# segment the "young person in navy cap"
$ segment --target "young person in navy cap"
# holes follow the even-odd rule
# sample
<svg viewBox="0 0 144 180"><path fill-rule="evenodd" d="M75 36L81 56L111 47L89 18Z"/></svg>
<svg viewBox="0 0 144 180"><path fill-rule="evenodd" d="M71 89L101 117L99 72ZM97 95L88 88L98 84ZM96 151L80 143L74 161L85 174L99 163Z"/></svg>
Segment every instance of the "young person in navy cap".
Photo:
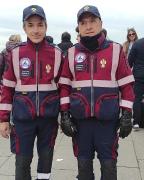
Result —
<svg viewBox="0 0 144 180"><path fill-rule="evenodd" d="M57 134L58 124L57 120L59 111L59 98L57 86L57 81L59 78L59 72L61 61L61 53L59 49L47 42L46 38L47 23L45 14L43 8L37 5L31 5L23 10L23 28L27 36L27 42L23 43L15 48L8 54L7 61L7 67L4 72L3 81L2 98L0 104L0 134L5 138L11 137L11 151L16 154L16 163L15 180L31 180L31 170L30 166L32 161L34 142L37 137L38 166L37 167L37 179L45 180L49 180L51 176L51 170L55 140ZM14 127L10 128L9 117L12 110Z"/></svg>
<svg viewBox="0 0 144 180"><path fill-rule="evenodd" d="M93 161L96 151L101 167L101 180L117 180L117 166L116 168L118 152L117 153L118 145L118 137L125 138L130 134L132 128L132 124L131 120L132 116L132 107L134 98L133 91L133 83L134 79L123 52L120 44L107 40L104 33L103 34L101 16L97 8L98 7L87 5L80 9L77 15L77 20L80 37L80 42L68 50L68 54L65 59L61 77L59 83L60 88L61 116L61 127L64 133L68 136L72 136L74 152L78 162L78 180L94 180ZM120 111L123 113L119 119Z"/></svg>

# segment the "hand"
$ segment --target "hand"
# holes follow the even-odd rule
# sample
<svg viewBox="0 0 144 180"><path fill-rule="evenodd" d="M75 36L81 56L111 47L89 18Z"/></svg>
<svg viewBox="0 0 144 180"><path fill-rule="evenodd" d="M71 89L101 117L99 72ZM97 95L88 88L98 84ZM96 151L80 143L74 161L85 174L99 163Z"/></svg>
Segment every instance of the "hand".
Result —
<svg viewBox="0 0 144 180"><path fill-rule="evenodd" d="M10 132L10 123L8 122L1 122L0 125L0 135L5 138L9 138Z"/></svg>
<svg viewBox="0 0 144 180"><path fill-rule="evenodd" d="M120 119L120 128L119 137L124 138L126 137L131 133L132 129L132 120L131 122L132 117L132 113L126 110L124 110Z"/></svg>
<svg viewBox="0 0 144 180"><path fill-rule="evenodd" d="M77 132L76 127L72 121L72 119L70 117L70 113L67 111L62 111L61 114L61 128L64 134L70 137L74 136L76 132Z"/></svg>

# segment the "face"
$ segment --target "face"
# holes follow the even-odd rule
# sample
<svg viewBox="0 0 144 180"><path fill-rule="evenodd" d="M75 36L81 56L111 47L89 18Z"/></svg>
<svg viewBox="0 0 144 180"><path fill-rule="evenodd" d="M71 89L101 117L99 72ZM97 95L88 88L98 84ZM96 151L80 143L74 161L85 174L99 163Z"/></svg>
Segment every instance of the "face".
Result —
<svg viewBox="0 0 144 180"><path fill-rule="evenodd" d="M23 27L25 32L27 36L33 43L37 43L41 42L44 38L46 34L47 27L46 22L40 17L35 15L33 16L32 16L25 21L24 23L24 27Z"/></svg>
<svg viewBox="0 0 144 180"><path fill-rule="evenodd" d="M89 37L97 35L102 29L102 22L99 18L94 16L94 15L87 13L89 14L84 14L81 18L78 24L79 32L82 37L89 36Z"/></svg>
<svg viewBox="0 0 144 180"><path fill-rule="evenodd" d="M130 41L134 41L136 36L136 33L133 31L129 31L128 36L128 37Z"/></svg>

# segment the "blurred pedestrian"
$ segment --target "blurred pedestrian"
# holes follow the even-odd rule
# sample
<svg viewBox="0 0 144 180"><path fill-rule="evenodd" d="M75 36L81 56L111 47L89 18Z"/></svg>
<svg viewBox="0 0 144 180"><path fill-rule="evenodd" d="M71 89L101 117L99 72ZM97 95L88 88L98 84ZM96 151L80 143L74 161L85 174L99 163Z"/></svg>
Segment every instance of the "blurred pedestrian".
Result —
<svg viewBox="0 0 144 180"><path fill-rule="evenodd" d="M129 54L133 44L134 44L134 43L138 38L136 31L134 28L129 28L127 31L127 40L124 42L123 46L123 50L127 58L128 58Z"/></svg>
<svg viewBox="0 0 144 180"><path fill-rule="evenodd" d="M71 37L70 33L66 32L64 32L63 34L62 32L61 39L61 44L60 42L57 46L61 49L64 54L67 52L68 48L72 47L73 45L73 43L71 41Z"/></svg>
<svg viewBox="0 0 144 180"><path fill-rule="evenodd" d="M144 127L144 92L144 38L141 39L137 40L132 47L132 48L129 55L128 59L130 66L132 69L135 80L134 87L135 99L133 107L133 117L134 119L133 124L133 128L138 131L139 127Z"/></svg>

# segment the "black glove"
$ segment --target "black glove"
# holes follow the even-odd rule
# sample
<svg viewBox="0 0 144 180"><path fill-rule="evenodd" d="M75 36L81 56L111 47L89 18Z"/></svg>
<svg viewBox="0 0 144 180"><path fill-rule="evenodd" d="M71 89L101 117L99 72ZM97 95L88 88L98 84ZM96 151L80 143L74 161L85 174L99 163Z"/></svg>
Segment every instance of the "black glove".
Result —
<svg viewBox="0 0 144 180"><path fill-rule="evenodd" d="M132 120L131 122L132 117L132 113L126 110L124 110L120 119L120 126L119 137L124 138L126 137L131 133L132 129Z"/></svg>
<svg viewBox="0 0 144 180"><path fill-rule="evenodd" d="M71 137L75 135L77 131L76 128L76 127L72 121L72 119L71 119L69 111L62 111L61 114L61 128L64 134Z"/></svg>

